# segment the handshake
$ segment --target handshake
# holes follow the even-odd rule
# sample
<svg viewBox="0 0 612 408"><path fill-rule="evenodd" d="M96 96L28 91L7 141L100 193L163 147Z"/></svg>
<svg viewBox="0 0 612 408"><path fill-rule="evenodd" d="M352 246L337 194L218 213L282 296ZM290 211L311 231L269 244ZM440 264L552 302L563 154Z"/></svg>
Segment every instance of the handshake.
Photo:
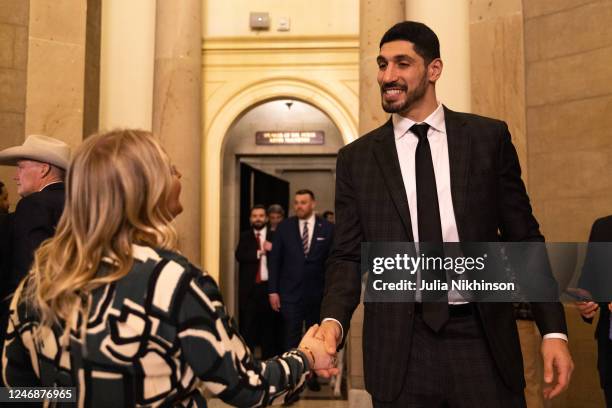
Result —
<svg viewBox="0 0 612 408"><path fill-rule="evenodd" d="M326 378L339 373L339 369L336 366L337 362L336 359L337 347L341 340L341 327L334 321L327 320L323 322L320 326L316 324L309 328L299 344L298 349L306 355L309 361L310 368L315 371L317 375Z"/></svg>

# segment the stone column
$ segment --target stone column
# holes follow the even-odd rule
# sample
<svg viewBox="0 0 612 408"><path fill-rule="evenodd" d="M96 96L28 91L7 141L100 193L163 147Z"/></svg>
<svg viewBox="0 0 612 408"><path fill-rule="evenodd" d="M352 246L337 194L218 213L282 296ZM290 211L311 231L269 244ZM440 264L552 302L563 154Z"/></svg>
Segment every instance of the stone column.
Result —
<svg viewBox="0 0 612 408"><path fill-rule="evenodd" d="M118 127L127 127L151 130L152 122L153 78L153 70L155 43L155 28L156 2L149 0L102 0L101 35L99 126L101 130L108 130Z"/></svg>
<svg viewBox="0 0 612 408"><path fill-rule="evenodd" d="M181 201L185 211L175 220L178 231L181 251L193 262L200 263L201 259L200 233L201 217L201 128L201 73L202 69L201 26L202 4L201 0L184 0L179 2L172 0L157 0L153 103L153 131L159 138L175 164L182 174L182 188Z"/></svg>
<svg viewBox="0 0 612 408"><path fill-rule="evenodd" d="M59 2L50 0L38 0L30 2L25 121L25 134L43 134L63 140L74 148L82 140L83 126L83 118L87 3L75 0Z"/></svg>
<svg viewBox="0 0 612 408"><path fill-rule="evenodd" d="M359 134L362 135L382 125L390 116L382 110L380 90L377 81L378 68L375 60L379 54L379 45L382 35L393 25L405 19L405 0L360 0L360 48L359 85ZM362 338L363 316L363 306L361 303L356 310L351 321L351 329L348 334L347 345L344 356L348 367L347 371L349 392L349 404L351 408L372 407L371 398L365 389L363 373Z"/></svg>
<svg viewBox="0 0 612 408"><path fill-rule="evenodd" d="M27 80L28 34L30 0L0 0L0 133L0 150L22 144L24 140ZM13 179L15 172L15 166L0 166L0 179L8 190L12 212L18 199L16 185Z"/></svg>
<svg viewBox="0 0 612 408"><path fill-rule="evenodd" d="M527 160L527 151L526 122L525 49L523 4L522 0L495 1L485 0L473 0L470 7L470 14L472 94L472 112L482 115L493 117L506 121L512 136L512 140L517 150L521 164L523 181L527 182L528 171Z"/></svg>
<svg viewBox="0 0 612 408"><path fill-rule="evenodd" d="M453 110L470 112L471 106L470 57L470 23L469 16L470 0L411 0L406 3L406 19L422 22L430 27L438 36L440 43L441 58L444 64L442 75L436 85L436 92L439 100Z"/></svg>
<svg viewBox="0 0 612 408"><path fill-rule="evenodd" d="M360 101L359 114L359 130L360 136L382 124L388 119L388 115L382 110L380 92L376 77L378 69L376 59L379 54L379 43L382 36L390 27L396 23L404 20L405 12L405 0L360 0L360 82L359 97Z"/></svg>

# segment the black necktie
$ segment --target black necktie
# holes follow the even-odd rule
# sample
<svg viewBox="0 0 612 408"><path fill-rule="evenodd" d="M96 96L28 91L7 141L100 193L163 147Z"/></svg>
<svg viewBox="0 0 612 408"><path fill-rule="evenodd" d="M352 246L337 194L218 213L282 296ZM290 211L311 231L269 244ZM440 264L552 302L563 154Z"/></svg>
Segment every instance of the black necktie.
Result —
<svg viewBox="0 0 612 408"><path fill-rule="evenodd" d="M415 155L415 165L417 200L417 210L419 241L419 249L421 254L427 257L443 257L443 240L435 176L430 146L427 137L429 124L414 124L410 130L417 135L419 140ZM438 301L423 302L423 321L433 330L438 332L448 320L447 292L433 291L427 291L422 300L431 299L437 299ZM425 277L429 280L439 279L446 283L446 276L444 271L433 271L427 270L426 273L421 272L421 278Z"/></svg>

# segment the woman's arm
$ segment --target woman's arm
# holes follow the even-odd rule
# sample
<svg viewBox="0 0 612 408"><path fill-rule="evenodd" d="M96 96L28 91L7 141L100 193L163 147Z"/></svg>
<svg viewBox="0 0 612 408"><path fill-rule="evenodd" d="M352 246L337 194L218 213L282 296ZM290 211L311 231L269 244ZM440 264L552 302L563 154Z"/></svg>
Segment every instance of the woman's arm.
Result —
<svg viewBox="0 0 612 408"><path fill-rule="evenodd" d="M264 361L255 360L239 334L233 320L228 315L217 285L211 277L203 274L197 274L192 278L182 301L178 315L178 335L183 357L193 369L195 374L204 382L207 388L227 403L238 406L264 406L275 403L283 403L287 398L301 390L310 367L306 354L297 350L290 351L279 357Z"/></svg>

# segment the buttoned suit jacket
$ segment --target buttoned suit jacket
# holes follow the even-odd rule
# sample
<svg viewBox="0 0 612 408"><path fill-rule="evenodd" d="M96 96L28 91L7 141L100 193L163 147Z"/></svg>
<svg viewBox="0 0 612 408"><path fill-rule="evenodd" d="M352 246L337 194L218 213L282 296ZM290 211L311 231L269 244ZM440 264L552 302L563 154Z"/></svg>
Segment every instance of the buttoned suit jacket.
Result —
<svg viewBox="0 0 612 408"><path fill-rule="evenodd" d="M353 311L360 302L361 283L360 266L360 247L362 242L413 241L410 213L396 147L392 120L341 149L338 154L336 180L336 221L334 243L327 265L325 290L321 318L336 318L342 325L346 336ZM505 122L470 114L454 112L444 107L449 159L452 201L460 242L543 241L522 180L518 158ZM366 388L379 401L392 401L399 395L405 380L406 367L409 361L414 314L414 303L382 303L365 302L364 307L363 336L364 371ZM520 346L511 303L478 303L477 310L492 356L504 382L519 394L525 386ZM567 333L564 313L561 303L533 303L535 320L542 334L554 332Z"/></svg>
<svg viewBox="0 0 612 408"><path fill-rule="evenodd" d="M279 293L282 302L298 302L307 297L314 299L322 299L325 281L325 263L328 257L334 235L334 225L316 215L308 255L305 257L299 227L298 218L294 216L286 219L279 224L274 236L272 250L269 254L269 293Z"/></svg>

